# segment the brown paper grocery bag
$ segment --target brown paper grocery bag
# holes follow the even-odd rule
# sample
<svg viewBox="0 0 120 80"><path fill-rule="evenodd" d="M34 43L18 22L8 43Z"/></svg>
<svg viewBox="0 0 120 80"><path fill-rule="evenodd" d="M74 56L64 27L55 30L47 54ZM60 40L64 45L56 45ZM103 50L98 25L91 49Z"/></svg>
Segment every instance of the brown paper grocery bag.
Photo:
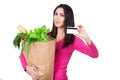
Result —
<svg viewBox="0 0 120 80"><path fill-rule="evenodd" d="M32 66L36 66L37 67L39 72L41 73L39 74L43 74L36 80L53 80L53 76L54 66L54 62L55 48L55 40L49 40L51 41L43 42L34 42L30 45L30 49L26 48L25 49L23 52L25 56L26 60L28 64L28 65ZM28 50L29 52L29 53L28 55Z"/></svg>

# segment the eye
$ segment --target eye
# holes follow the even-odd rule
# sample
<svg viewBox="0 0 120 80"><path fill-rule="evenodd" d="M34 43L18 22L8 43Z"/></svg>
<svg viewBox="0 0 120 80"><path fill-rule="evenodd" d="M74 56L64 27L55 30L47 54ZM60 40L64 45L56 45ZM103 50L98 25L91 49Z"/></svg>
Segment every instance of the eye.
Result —
<svg viewBox="0 0 120 80"><path fill-rule="evenodd" d="M64 14L63 13L59 14L63 17L64 17Z"/></svg>
<svg viewBox="0 0 120 80"><path fill-rule="evenodd" d="M54 15L58 15L58 13L54 13Z"/></svg>

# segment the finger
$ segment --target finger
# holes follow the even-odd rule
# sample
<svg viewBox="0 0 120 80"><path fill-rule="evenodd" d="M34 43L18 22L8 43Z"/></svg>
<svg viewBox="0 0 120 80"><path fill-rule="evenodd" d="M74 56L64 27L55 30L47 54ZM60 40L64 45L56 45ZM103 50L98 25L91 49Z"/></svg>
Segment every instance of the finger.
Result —
<svg viewBox="0 0 120 80"><path fill-rule="evenodd" d="M39 76L35 74L33 74L32 78L35 80L39 78Z"/></svg>
<svg viewBox="0 0 120 80"><path fill-rule="evenodd" d="M39 76L38 68L37 70L36 67L33 67L32 72L37 79Z"/></svg>
<svg viewBox="0 0 120 80"><path fill-rule="evenodd" d="M38 78L38 74L33 70L36 69L30 66L27 67L27 72L31 77L35 79Z"/></svg>
<svg viewBox="0 0 120 80"><path fill-rule="evenodd" d="M76 26L80 29L84 27L81 25Z"/></svg>
<svg viewBox="0 0 120 80"><path fill-rule="evenodd" d="M82 32L81 31L83 27L82 25L79 25L77 26L78 32Z"/></svg>
<svg viewBox="0 0 120 80"><path fill-rule="evenodd" d="M32 70L35 71L37 70L36 67L32 67Z"/></svg>
<svg viewBox="0 0 120 80"><path fill-rule="evenodd" d="M38 69L36 67L32 67L32 70L34 74L38 74Z"/></svg>
<svg viewBox="0 0 120 80"><path fill-rule="evenodd" d="M32 77L32 78L36 78L35 79L39 78L39 75L38 74L34 74L33 72Z"/></svg>

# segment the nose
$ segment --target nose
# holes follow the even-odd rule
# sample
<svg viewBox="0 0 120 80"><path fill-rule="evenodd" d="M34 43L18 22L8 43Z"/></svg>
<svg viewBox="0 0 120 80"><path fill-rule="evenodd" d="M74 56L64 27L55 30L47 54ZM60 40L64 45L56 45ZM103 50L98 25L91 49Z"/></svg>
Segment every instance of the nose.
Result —
<svg viewBox="0 0 120 80"><path fill-rule="evenodd" d="M55 15L56 20L57 19L60 19L61 15L60 17L60 14L59 14Z"/></svg>
<svg viewBox="0 0 120 80"><path fill-rule="evenodd" d="M59 20L60 18L60 16L58 15L56 15L56 20Z"/></svg>

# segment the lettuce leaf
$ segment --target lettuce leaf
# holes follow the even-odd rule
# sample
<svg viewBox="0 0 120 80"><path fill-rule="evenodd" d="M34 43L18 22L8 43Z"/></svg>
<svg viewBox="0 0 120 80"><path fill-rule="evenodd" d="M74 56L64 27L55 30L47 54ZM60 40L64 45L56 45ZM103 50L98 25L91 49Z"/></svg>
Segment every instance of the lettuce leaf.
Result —
<svg viewBox="0 0 120 80"><path fill-rule="evenodd" d="M27 33L22 33L22 32L17 34L13 41L13 44L16 48L17 46L19 50L20 49L20 45L21 41L23 41L22 44L21 53L23 51L25 47L28 47L29 48L31 43L36 42L45 42L49 40L49 38L47 34L51 31L50 30L49 28L46 28L46 25L42 25L44 26L34 28L32 31L32 29ZM24 38L24 40L21 40L21 38Z"/></svg>

